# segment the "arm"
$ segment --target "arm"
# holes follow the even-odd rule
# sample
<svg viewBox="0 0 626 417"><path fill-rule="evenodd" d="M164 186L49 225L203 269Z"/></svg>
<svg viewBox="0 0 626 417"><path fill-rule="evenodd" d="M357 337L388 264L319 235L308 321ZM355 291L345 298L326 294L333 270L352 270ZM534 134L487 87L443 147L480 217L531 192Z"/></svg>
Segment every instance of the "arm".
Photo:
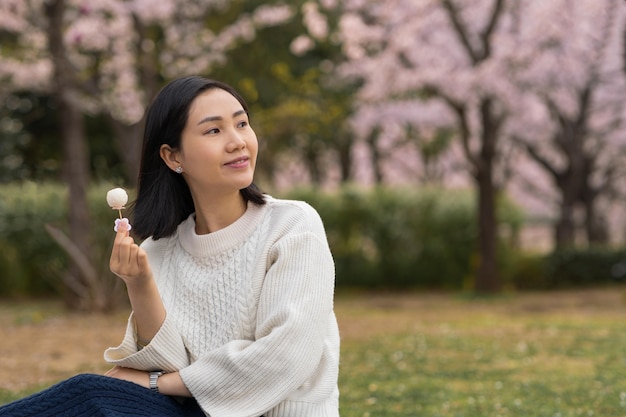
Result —
<svg viewBox="0 0 626 417"><path fill-rule="evenodd" d="M164 374L158 378L157 385L159 392L164 395L183 397L191 397L191 394L183 382L178 372L173 372L171 373ZM149 389L149 372L136 370L134 369L116 366L104 374L107 376L135 383Z"/></svg>
<svg viewBox="0 0 626 417"><path fill-rule="evenodd" d="M133 310L128 322L124 338L119 346L108 348L105 352L104 357L106 361L119 367L129 368L146 371L157 370L162 370L166 372L174 372L189 365L189 357L183 340L177 328L168 318L159 293L156 289L150 290L151 296L144 298L148 293L137 290L137 286L130 286L129 293ZM137 265L142 265L141 270L149 271L151 285L155 285L156 279L160 272L160 261L165 255L166 248L160 240L158 244L150 239L146 239L136 250L139 257ZM127 234L120 231L115 240L127 240L120 245L119 252L112 253L111 269L126 280L136 276L136 273L121 272L120 255L127 248L121 248L129 242L128 252L134 251L132 240ZM143 338L142 345L151 342L141 350L138 346L138 338ZM141 253L147 254L148 264L145 264ZM152 322L152 318L161 314L165 315ZM160 327L155 331L155 327L160 320ZM144 325L147 323L150 327L149 331ZM144 317L135 318L138 313ZM153 312L149 312L151 308L156 308Z"/></svg>
<svg viewBox="0 0 626 417"><path fill-rule="evenodd" d="M110 270L125 282L134 317L138 344L147 345L159 330L165 319L166 312L159 294L148 260L146 252L135 243L129 233L125 223L120 223L113 247L110 262Z"/></svg>
<svg viewBox="0 0 626 417"><path fill-rule="evenodd" d="M174 326L166 320L166 312L144 249L135 244L124 223L120 223L114 243L110 261L110 269L126 283L132 311L124 340L119 347L108 349L105 353L105 360L116 365L107 375L139 383L148 378L146 371L157 369L172 372L188 365L188 359L184 345ZM172 391L188 393L177 374L167 377L165 381L172 381ZM154 338L158 347L146 347ZM137 353L138 345L146 348Z"/></svg>

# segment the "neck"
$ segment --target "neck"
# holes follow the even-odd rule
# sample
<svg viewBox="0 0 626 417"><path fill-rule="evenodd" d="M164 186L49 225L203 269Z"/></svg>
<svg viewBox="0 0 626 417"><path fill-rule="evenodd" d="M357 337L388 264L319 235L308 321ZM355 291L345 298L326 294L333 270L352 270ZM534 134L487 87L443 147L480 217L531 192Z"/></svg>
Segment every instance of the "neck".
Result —
<svg viewBox="0 0 626 417"><path fill-rule="evenodd" d="M218 197L213 197L201 199L194 197L195 213L195 230L198 235L215 232L232 224L244 214L247 208L246 202L238 191L236 194L231 194Z"/></svg>

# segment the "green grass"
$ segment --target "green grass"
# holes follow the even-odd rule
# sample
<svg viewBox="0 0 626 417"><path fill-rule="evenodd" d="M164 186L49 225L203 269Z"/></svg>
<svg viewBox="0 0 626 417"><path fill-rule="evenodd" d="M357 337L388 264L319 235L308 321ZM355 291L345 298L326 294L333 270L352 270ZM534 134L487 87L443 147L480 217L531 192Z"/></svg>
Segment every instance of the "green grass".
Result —
<svg viewBox="0 0 626 417"><path fill-rule="evenodd" d="M626 416L626 391L625 366L626 326L618 324L601 332L593 325L574 328L566 324L557 324L545 331L545 342L528 344L516 338L509 338L506 329L499 335L483 337L452 326L439 335L426 336L412 334L396 335L365 343L348 343L344 348L340 382L342 390L342 417L389 416L449 416L462 417L477 416ZM554 330L559 335L549 336Z"/></svg>
<svg viewBox="0 0 626 417"><path fill-rule="evenodd" d="M15 392L4 389L0 389L0 405L5 404L10 402L24 397L35 392L45 389L49 385L39 385L31 387L30 389Z"/></svg>
<svg viewBox="0 0 626 417"><path fill-rule="evenodd" d="M525 416L530 417L626 416L626 309L620 289L504 296L495 298L477 299L452 295L393 294L387 295L339 295L336 307L342 333L342 356L340 373L341 417L414 417L418 416L483 417ZM25 392L0 391L0 404L38 390L43 386L33 386ZM24 311L17 311L16 317L24 317ZM36 325L24 320L23 326Z"/></svg>
<svg viewBox="0 0 626 417"><path fill-rule="evenodd" d="M340 377L342 417L392 417L412 416L491 417L522 416L529 417L626 416L626 317L623 313L599 314L514 313L501 308L507 302L501 299L493 314L472 311L466 302L455 305L456 312L434 322L425 322L417 316L412 331L371 337L356 341L346 341L343 346Z"/></svg>

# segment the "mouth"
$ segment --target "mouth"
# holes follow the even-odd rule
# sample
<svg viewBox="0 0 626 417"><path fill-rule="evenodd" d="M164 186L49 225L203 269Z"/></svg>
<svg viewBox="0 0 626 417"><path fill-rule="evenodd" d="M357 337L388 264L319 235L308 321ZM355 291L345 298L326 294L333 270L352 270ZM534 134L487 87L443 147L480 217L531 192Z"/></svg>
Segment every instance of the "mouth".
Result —
<svg viewBox="0 0 626 417"><path fill-rule="evenodd" d="M249 157L247 156L241 156L224 164L225 166L236 167L242 167L247 165L249 161Z"/></svg>

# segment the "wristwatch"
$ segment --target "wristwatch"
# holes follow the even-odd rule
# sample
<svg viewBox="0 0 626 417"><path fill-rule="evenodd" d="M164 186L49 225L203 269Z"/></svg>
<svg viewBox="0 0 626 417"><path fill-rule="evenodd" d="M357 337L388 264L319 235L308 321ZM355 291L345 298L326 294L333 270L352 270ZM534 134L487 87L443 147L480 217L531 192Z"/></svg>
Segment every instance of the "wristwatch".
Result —
<svg viewBox="0 0 626 417"><path fill-rule="evenodd" d="M149 386L151 390L157 393L159 393L158 384L157 386L158 379L162 374L163 376L163 372L159 371L155 371L157 372L150 372L149 375Z"/></svg>

